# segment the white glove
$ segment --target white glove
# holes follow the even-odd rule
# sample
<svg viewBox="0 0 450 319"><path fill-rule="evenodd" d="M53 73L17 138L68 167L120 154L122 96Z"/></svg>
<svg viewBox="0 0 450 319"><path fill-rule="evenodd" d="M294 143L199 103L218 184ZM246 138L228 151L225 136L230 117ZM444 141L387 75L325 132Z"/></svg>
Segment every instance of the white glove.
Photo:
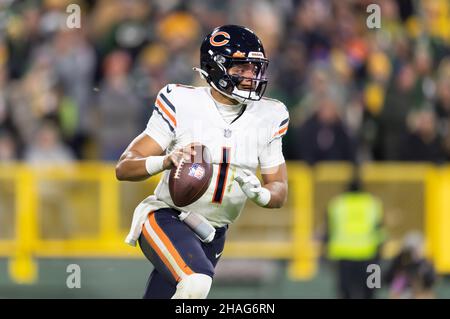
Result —
<svg viewBox="0 0 450 319"><path fill-rule="evenodd" d="M271 195L268 189L261 186L261 182L259 180L251 171L247 169L243 169L241 173L236 176L235 179L237 181L245 195L253 201L260 206L266 206L270 201Z"/></svg>

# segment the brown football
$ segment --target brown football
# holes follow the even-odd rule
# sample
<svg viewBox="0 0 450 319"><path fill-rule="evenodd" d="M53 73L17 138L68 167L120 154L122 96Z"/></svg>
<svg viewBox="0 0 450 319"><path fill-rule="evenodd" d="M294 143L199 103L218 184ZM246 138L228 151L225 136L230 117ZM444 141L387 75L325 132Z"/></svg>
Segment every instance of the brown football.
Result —
<svg viewBox="0 0 450 319"><path fill-rule="evenodd" d="M179 207L183 207L193 203L201 197L206 191L210 184L213 172L211 154L209 150L205 145L199 144L192 144L191 148L196 151L196 156L192 155L190 161L181 160L179 166L171 169L169 177L169 191L174 204Z"/></svg>

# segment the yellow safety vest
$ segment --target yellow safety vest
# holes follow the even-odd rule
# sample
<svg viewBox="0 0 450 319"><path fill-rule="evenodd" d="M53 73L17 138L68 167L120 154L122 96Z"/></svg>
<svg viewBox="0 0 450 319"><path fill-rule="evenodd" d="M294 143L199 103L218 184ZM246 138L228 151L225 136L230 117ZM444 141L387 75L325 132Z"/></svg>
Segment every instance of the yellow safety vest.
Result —
<svg viewBox="0 0 450 319"><path fill-rule="evenodd" d="M329 206L328 213L329 232L328 255L329 259L366 260L375 257L378 246L383 239L381 229L378 229L382 219L382 206L380 201L368 193L345 193L332 200Z"/></svg>

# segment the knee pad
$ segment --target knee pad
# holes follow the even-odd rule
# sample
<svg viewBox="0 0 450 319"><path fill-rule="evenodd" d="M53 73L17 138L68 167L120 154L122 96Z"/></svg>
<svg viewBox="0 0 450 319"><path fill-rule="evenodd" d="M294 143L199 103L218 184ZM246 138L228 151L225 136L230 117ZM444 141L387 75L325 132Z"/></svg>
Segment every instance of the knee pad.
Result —
<svg viewBox="0 0 450 319"><path fill-rule="evenodd" d="M195 273L187 276L182 279L177 285L177 289L175 293L171 299L206 299L207 296L211 287L212 282L212 278L208 275Z"/></svg>

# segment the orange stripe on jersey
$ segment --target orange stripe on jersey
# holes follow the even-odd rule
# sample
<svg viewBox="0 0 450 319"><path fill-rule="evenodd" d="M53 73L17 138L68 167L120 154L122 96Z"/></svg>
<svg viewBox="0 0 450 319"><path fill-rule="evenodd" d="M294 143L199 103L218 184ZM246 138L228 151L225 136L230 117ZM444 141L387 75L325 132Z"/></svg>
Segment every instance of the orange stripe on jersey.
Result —
<svg viewBox="0 0 450 319"><path fill-rule="evenodd" d="M180 276L177 275L177 274L170 263L154 241L153 240L148 232L145 227L144 225L142 228L142 232L147 241L160 258L169 270L177 282L180 280Z"/></svg>
<svg viewBox="0 0 450 319"><path fill-rule="evenodd" d="M168 250L181 270L187 275L193 274L194 273L190 267L186 264L170 240L164 232L159 226L156 221L154 214L150 214L152 215L149 215L149 221L152 228L156 233L159 238L161 239Z"/></svg>
<svg viewBox="0 0 450 319"><path fill-rule="evenodd" d="M177 123L175 117L171 114L170 113L167 109L159 99L156 99L156 102L157 104L160 108L169 118L173 123L176 128Z"/></svg>
<svg viewBox="0 0 450 319"><path fill-rule="evenodd" d="M283 128L276 133L275 132L274 137L277 135L284 133L286 130L287 132L288 126L287 126Z"/></svg>

